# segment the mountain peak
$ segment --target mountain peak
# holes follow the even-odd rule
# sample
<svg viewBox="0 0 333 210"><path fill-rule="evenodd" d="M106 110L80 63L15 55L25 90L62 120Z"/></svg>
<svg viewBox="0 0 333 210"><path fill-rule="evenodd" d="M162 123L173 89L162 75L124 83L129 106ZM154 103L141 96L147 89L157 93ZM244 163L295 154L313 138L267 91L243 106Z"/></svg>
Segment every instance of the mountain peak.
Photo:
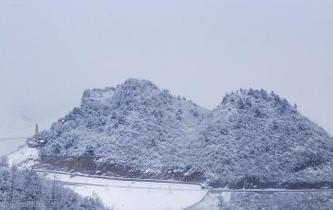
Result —
<svg viewBox="0 0 333 210"><path fill-rule="evenodd" d="M133 90L140 89L148 89L159 90L157 86L155 84L148 80L138 79L132 78L128 78L130 79L125 80L125 82L120 85L117 86L117 87L125 89Z"/></svg>
<svg viewBox="0 0 333 210"><path fill-rule="evenodd" d="M288 110L296 113L296 107L291 105L290 104L287 99L281 97L273 92L269 93L263 89L253 89L241 89L230 93L225 95L221 103L218 107L218 109L228 108L247 109L262 107L270 107L271 109Z"/></svg>
<svg viewBox="0 0 333 210"><path fill-rule="evenodd" d="M92 89L85 90L82 97L81 101L81 105L95 105L101 103L105 105L110 105L114 101L128 99L132 100L140 95L144 97L148 97L153 94L160 92L159 88L151 82L147 80L142 80L132 78L125 80L125 82L121 84L116 86L116 88L112 87L108 87L101 89L96 88Z"/></svg>

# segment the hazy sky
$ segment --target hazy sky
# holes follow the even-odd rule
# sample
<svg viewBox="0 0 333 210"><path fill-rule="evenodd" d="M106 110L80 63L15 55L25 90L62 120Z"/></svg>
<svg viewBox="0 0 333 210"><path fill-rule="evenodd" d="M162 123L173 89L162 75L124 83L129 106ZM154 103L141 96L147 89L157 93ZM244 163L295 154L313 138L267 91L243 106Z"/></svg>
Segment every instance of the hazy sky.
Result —
<svg viewBox="0 0 333 210"><path fill-rule="evenodd" d="M182 95L207 108L212 108L219 104L225 93L235 89L252 87L273 90L293 103L297 103L301 112L333 134L333 0L327 0L250 0L226 0L174 0L108 1L60 0L55 1L41 0L0 0L0 135L5 136L30 135L33 122L40 122L43 128L48 128L49 124L79 104L83 89L97 87L114 86L131 77L151 80L162 88L170 89L171 93ZM0 148L4 149L4 143L1 143Z"/></svg>

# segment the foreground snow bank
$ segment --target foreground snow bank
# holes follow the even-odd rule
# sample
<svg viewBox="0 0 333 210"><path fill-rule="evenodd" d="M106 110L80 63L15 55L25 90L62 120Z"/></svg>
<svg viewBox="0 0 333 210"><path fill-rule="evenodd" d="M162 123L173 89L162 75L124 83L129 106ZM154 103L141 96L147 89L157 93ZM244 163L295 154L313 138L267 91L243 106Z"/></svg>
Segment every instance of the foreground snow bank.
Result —
<svg viewBox="0 0 333 210"><path fill-rule="evenodd" d="M106 179L89 177L77 176L71 177L71 175L51 173L43 173L41 174L50 179L54 179L61 182L66 186L83 196L98 196L106 206L111 207L117 210L181 210L199 201L208 192L197 185L181 184L160 183L144 182L124 181Z"/></svg>

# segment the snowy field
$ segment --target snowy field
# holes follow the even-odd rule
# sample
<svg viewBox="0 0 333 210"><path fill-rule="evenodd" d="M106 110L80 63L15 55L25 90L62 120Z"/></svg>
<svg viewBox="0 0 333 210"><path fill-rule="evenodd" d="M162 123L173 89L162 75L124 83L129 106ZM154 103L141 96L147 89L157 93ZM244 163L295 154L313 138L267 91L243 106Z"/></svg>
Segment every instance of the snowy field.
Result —
<svg viewBox="0 0 333 210"><path fill-rule="evenodd" d="M127 181L123 181L89 177L77 176L73 176L65 174L47 173L40 173L47 178L52 180L54 179L61 182L66 186L83 196L98 196L106 206L111 207L117 210L180 210L190 206L202 199L202 197L208 192L197 185L161 183Z"/></svg>
<svg viewBox="0 0 333 210"><path fill-rule="evenodd" d="M83 196L98 196L106 206L111 207L117 210L182 210L200 201L204 197L208 190L201 189L201 186L188 184L151 182L133 181L125 181L83 176L74 176L67 174L63 174L48 172L39 172L39 174L49 179L61 182L67 187L73 190ZM8 160L11 165L16 164L23 168L30 168L38 157L37 149L22 147L18 150L8 155Z"/></svg>

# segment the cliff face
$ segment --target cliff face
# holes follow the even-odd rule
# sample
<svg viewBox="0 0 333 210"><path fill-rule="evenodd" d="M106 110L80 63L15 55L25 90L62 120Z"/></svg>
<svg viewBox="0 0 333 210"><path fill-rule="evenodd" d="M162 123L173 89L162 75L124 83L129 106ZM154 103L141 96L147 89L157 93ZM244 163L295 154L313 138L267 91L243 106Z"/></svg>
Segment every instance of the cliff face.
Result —
<svg viewBox="0 0 333 210"><path fill-rule="evenodd" d="M83 95L81 105L52 125L51 129L41 133L41 137L49 142L40 150L40 156L45 160L61 160L88 161L90 165L90 170L100 170L104 173L110 173L127 176L169 178L187 180L205 180L216 186L251 187L289 185L287 186L309 184L322 185L332 180L333 141L325 131L298 113L295 107L291 106L288 102L273 93L269 94L265 91L249 90L241 90L225 96L221 104L215 109L210 111L200 107L188 100L172 96L167 90L161 90L149 81L143 80L129 79L122 84L112 88L86 90ZM68 167L78 167L73 164L68 164Z"/></svg>

